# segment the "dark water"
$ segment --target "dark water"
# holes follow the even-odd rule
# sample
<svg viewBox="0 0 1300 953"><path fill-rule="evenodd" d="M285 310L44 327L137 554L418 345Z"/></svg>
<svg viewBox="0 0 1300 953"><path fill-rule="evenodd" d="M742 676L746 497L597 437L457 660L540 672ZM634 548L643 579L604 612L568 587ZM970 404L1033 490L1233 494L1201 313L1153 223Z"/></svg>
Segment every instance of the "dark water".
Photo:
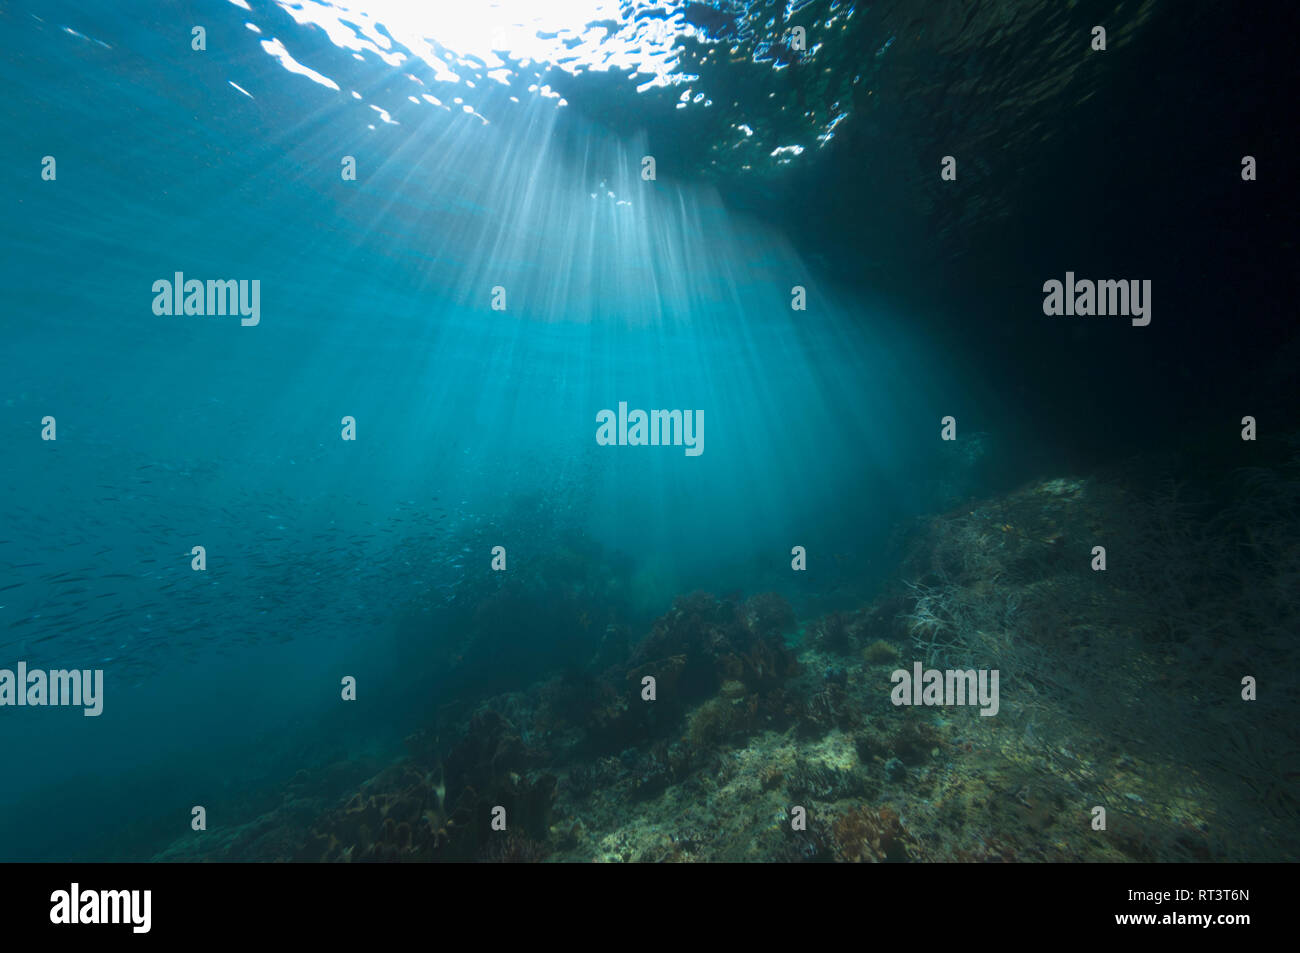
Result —
<svg viewBox="0 0 1300 953"><path fill-rule="evenodd" d="M96 4L10 5L3 10L3 347L0 362L0 852L4 859L1118 860L1295 859L1300 746L1294 729L1300 422L1296 421L1291 30L1239 4L465 3L425 13L418 4L250 3L131 10ZM1000 710L891 706L891 674L912 666L1002 671ZM1133 314L1047 316L1044 282L1134 280ZM82 671L98 700L19 706L18 663L28 671ZM619 405L665 416L662 445L642 445ZM1110 840L1089 839L1088 814L1099 803L1113 816ZM788 818L802 804L824 821L793 835Z"/></svg>

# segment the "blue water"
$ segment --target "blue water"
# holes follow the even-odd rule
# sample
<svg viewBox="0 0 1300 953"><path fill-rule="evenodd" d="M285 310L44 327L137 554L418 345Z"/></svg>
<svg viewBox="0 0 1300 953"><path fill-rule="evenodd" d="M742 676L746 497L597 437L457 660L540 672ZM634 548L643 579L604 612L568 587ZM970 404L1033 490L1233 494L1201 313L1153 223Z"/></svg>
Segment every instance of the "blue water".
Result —
<svg viewBox="0 0 1300 953"><path fill-rule="evenodd" d="M173 820L183 831L191 807L319 764L391 753L423 715L481 683L513 689L584 657L612 620L640 629L686 591L779 592L810 613L859 600L882 577L891 526L948 498L966 460L934 464L944 394L967 390L890 302L851 294L823 275L771 224L728 207L714 187L659 155L656 180L641 178L645 140L614 133L558 99L494 83L473 90L473 113L407 101L410 70L447 98L427 64L353 57L275 5L212 4L194 13L207 27L207 51L190 49L190 16L176 6L129 18L98 6L12 7L2 15L6 46L3 163L4 350L0 351L0 667L103 669L103 715L88 719L77 708L6 708L0 721L0 811L4 857L131 856ZM597 413L625 401L630 408L694 409L704 417L702 449L597 445ZM261 318L154 314L154 281L186 278L259 280ZM541 588L488 627L473 613L513 572ZM257 44L274 35L340 88L293 74ZM793 546L806 546L815 581L790 570ZM358 702L340 702L342 677L357 678ZM491 571L492 547L506 547L507 572ZM806 288L807 310L791 309L793 286ZM340 176L344 156L356 157L356 181ZM57 160L54 180L41 179L43 156ZM193 569L193 546L206 547L206 569ZM56 440L41 439L46 416L55 418ZM356 440L342 440L345 416L355 419ZM130 844L130 824L152 832Z"/></svg>
<svg viewBox="0 0 1300 953"><path fill-rule="evenodd" d="M1294 639L1300 508L1295 329L1285 297L1295 231L1283 84L1262 49L1290 32L1235 4L1133 9L1104 0L893 4L535 0L418 4L397 0L213 0L204 4L9 3L0 26L0 860L1252 860L1296 855ZM943 659L1002 677L991 713L894 703L891 677ZM1043 282L1074 274L1154 288L1150 324L1046 310ZM30 673L82 672L95 697L52 697L15 688ZM1087 825L1099 801L1112 813L1107 837ZM792 804L810 807L809 831L787 824ZM508 835L488 824L496 805L509 805ZM1113 44L1095 51L1087 38L1104 21ZM640 441L639 414L667 429Z"/></svg>

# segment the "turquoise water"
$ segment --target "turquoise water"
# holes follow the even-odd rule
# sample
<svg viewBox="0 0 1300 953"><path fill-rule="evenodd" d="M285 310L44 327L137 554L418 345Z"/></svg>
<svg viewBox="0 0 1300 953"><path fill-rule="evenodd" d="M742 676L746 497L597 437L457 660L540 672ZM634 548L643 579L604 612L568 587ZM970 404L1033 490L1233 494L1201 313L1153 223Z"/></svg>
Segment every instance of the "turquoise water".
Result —
<svg viewBox="0 0 1300 953"><path fill-rule="evenodd" d="M4 654L35 668L104 670L103 714L92 721L71 710L9 709L1 728L7 753L33 769L6 774L0 798L30 819L56 792L62 839L6 840L13 856L58 855L118 818L135 821L217 785L223 791L306 766L312 742L343 754L396 743L422 710L444 703L474 677L516 687L590 650L607 622L560 637L566 610L508 619L470 649L474 674L451 674L448 658L466 653L468 607L503 584L491 570L492 546L505 546L507 571L527 577L564 553L582 572L549 565L546 586L637 625L663 612L680 591L781 590L797 602L834 601L835 585L859 593L872 582L869 560L893 521L926 499L912 474L935 413L910 398L922 369L898 316L822 283L777 229L727 209L712 185L696 183L663 154L656 181L641 178L646 144L617 138L554 100L493 83L474 98L489 121L398 97L412 82L374 57L357 64L271 6L261 21L366 93L361 101L284 70L240 24L248 12L216 4L204 12L208 51L191 51L180 14L135 22L84 8L7 14L29 57L8 69L23 91L8 156L30 173L6 179L6 256L13 299L0 371L4 439ZM597 445L597 413L618 407L693 410L704 418L700 449ZM233 315L155 315L153 283L185 278L260 281L258 324ZM788 566L796 544L824 563L817 585L803 584ZM341 676L359 679L357 713L338 716ZM791 309L793 286L810 287L806 312ZM56 158L54 182L39 179L42 156ZM206 547L206 570L192 569L192 546ZM356 181L342 178L343 156L356 157ZM56 440L41 440L44 417L55 417ZM356 441L342 439L346 416L354 417ZM375 100L398 117L376 123Z"/></svg>
<svg viewBox="0 0 1300 953"><path fill-rule="evenodd" d="M681 596L701 590L736 600L776 592L793 607L792 646L815 617L864 605L899 571L901 527L1032 474L1039 459L1077 460L1110 435L1132 447L1149 432L1122 411L1143 387L1157 413L1184 399L1164 384L1198 375L1198 356L1162 357L1156 381L1130 350L1099 378L1085 376L1076 357L1117 351L1114 329L1044 344L1037 283L1077 266L1065 256L1015 286L1004 269L964 264L983 281L954 308L935 290L950 265L933 265L953 229L1006 215L996 188L955 216L923 219L895 204L935 202L890 173L918 143L899 76L913 76L920 38L978 68L946 14L913 33L852 4L737 5L449 4L422 17L416 4L248 3L124 9L94 4L13 5L4 11L3 271L6 300L0 380L0 668L102 671L102 713L87 718L78 706L0 708L0 858L146 859L188 832L193 804L241 823L278 799L278 785L304 771L326 800L344 796L404 751L403 738L442 713L624 655ZM693 430L665 446L603 445L598 416L621 406L692 414ZM257 283L257 310L174 314L176 274L203 282L191 310L208 310L213 280ZM1032 142L1058 101L1030 102L1006 149ZM799 22L813 29L816 52L796 56L778 39ZM986 144L947 101L919 111ZM1076 24L1039 9L1040 43ZM1093 410L1071 435L1058 419L1082 406ZM1145 266L1160 279L1181 266L1174 255ZM1009 95L1032 85L1020 66L1008 70ZM949 413L964 440L953 446L938 439ZM1036 251L1004 245L1009 269ZM1027 302L1032 331L1007 326ZM1090 404L1089 381L1110 389Z"/></svg>

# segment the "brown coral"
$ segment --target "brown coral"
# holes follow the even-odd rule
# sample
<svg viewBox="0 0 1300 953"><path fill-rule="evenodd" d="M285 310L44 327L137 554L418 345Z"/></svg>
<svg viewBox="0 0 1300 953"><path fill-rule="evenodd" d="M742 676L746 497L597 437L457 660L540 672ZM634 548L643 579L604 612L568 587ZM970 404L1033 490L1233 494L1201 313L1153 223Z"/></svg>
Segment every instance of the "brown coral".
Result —
<svg viewBox="0 0 1300 953"><path fill-rule="evenodd" d="M889 805L876 809L860 806L851 809L838 816L833 823L833 850L836 861L858 863L865 862L904 861L916 859L918 847L916 839L904 829L900 816Z"/></svg>

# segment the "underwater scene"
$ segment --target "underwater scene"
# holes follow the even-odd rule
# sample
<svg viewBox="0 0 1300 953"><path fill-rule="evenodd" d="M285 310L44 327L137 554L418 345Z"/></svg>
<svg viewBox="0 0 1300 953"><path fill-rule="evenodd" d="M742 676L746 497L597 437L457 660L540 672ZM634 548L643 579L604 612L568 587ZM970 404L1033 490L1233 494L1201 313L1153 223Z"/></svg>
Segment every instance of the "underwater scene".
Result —
<svg viewBox="0 0 1300 953"><path fill-rule="evenodd" d="M3 317L0 344L0 862L1260 862L1300 858L1300 419L1296 370L1295 19L1291 5L1116 0L222 0L126 3L15 0L0 8Z"/></svg>

